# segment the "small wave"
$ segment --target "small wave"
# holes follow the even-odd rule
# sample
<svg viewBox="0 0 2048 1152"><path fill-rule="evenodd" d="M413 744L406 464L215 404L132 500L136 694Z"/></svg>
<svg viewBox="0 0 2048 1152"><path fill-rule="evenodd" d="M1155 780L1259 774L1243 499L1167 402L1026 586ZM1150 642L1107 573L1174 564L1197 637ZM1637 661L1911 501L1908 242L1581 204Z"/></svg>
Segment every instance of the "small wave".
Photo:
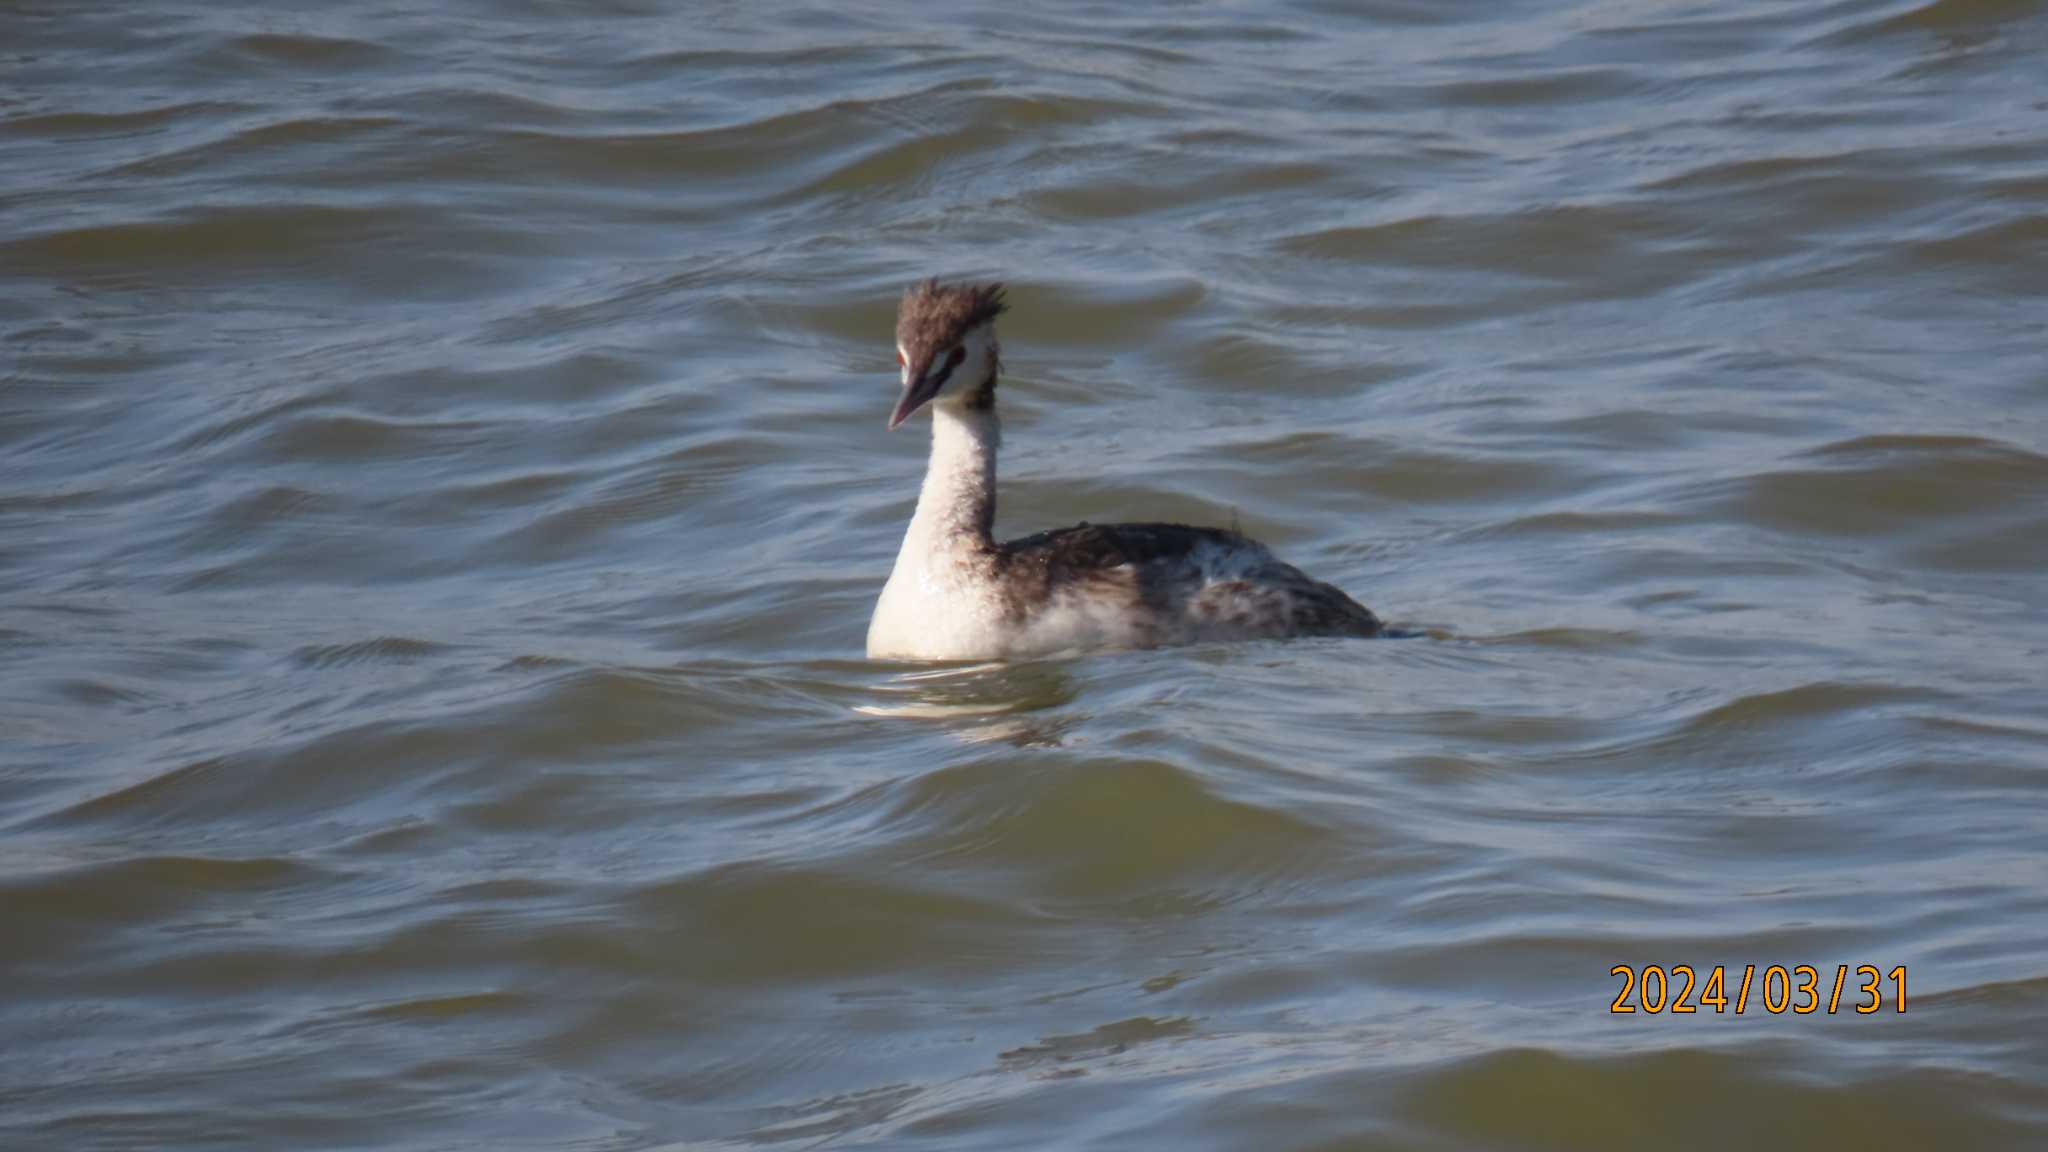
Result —
<svg viewBox="0 0 2048 1152"><path fill-rule="evenodd" d="M0 138L17 136L67 142L98 138L123 138L151 135L178 124L211 121L238 111L239 105L223 101L188 101L118 112L64 111L0 118Z"/></svg>
<svg viewBox="0 0 2048 1152"><path fill-rule="evenodd" d="M1133 1048L1148 1044L1187 1038L1195 1034L1195 1020L1184 1016L1163 1017L1137 1016L1099 1026L1085 1033L1049 1036L1037 1042L1001 1052L998 1058L1004 1068L1019 1070L1035 1068L1050 1064L1066 1065L1077 1070L1079 1065L1092 1059L1123 1054Z"/></svg>
<svg viewBox="0 0 2048 1152"><path fill-rule="evenodd" d="M25 930L0 934L0 964L55 963L76 955L73 948L103 956L109 942L134 925L163 923L220 903L244 903L261 896L310 887L333 877L328 870L289 858L143 854L86 863L40 861L26 869L18 855L1 887L9 913Z"/></svg>
<svg viewBox="0 0 2048 1152"><path fill-rule="evenodd" d="M1777 691L1747 694L1717 705L1689 719L1684 726L1689 735L1705 737L1718 731L1745 730L1784 724L1795 724L1819 718L1843 716L1906 703L1929 703L1942 698L1925 690L1885 684L1818 682Z"/></svg>
<svg viewBox="0 0 2048 1152"><path fill-rule="evenodd" d="M1338 850L1334 834L1291 811L1219 795L1191 772L1160 760L1094 757L1029 771L1000 760L927 772L901 790L882 826L893 831L894 849L930 868L1030 879L1036 898L1076 907L1115 903L1168 915L1245 900L1289 887L1289 877L1312 874Z"/></svg>
<svg viewBox="0 0 2048 1152"><path fill-rule="evenodd" d="M1652 247L1669 227L1645 208L1618 204L1599 205L1561 205L1509 213L1412 216L1374 224L1330 228L1294 234L1278 241L1283 252L1312 259L1433 269L1475 269L1545 281L1574 282L1604 294L1617 290L1616 270L1628 266L1633 254ZM1634 288L1634 276L1624 280Z"/></svg>
<svg viewBox="0 0 2048 1152"><path fill-rule="evenodd" d="M318 117L275 120L231 132L222 138L180 147L121 164L98 174L103 178L154 179L174 178L182 174L205 171L217 172L238 159L249 158L276 164L296 148L317 151L348 148L389 135L406 123L397 117L358 116L354 117Z"/></svg>
<svg viewBox="0 0 2048 1152"><path fill-rule="evenodd" d="M387 457L416 462L425 457L456 454L478 445L497 427L493 423L470 420L402 419L359 412L316 410L286 418L266 434L264 448L279 459L294 461L317 460L360 463Z"/></svg>
<svg viewBox="0 0 2048 1152"><path fill-rule="evenodd" d="M295 69L319 69L356 70L390 63L402 57L400 51L385 44L352 38L299 33L252 33L221 41L201 55L201 60L248 62L285 65Z"/></svg>
<svg viewBox="0 0 2048 1152"><path fill-rule="evenodd" d="M293 653L293 660L307 668L336 668L365 663L388 663L407 664L437 656L452 651L449 646L427 640L400 636L383 636L371 639L351 642L305 646Z"/></svg>
<svg viewBox="0 0 2048 1152"><path fill-rule="evenodd" d="M1971 38L1979 40L2039 13L2039 4L2033 0L1931 0L1897 12L1858 22L1830 35L1824 43L1851 45L1899 35L1939 36L1951 42Z"/></svg>
<svg viewBox="0 0 2048 1152"><path fill-rule="evenodd" d="M735 863L638 888L625 900L632 930L618 929L661 970L719 985L758 987L764 983L840 981L859 975L886 974L893 980L908 972L933 969L972 972L1010 952L1013 931L1038 919L1018 906L920 882L913 875L865 876L850 868Z"/></svg>
<svg viewBox="0 0 2048 1152"><path fill-rule="evenodd" d="M1731 513L1749 521L1804 534L1843 537L1903 535L1932 526L1960 526L2028 513L2048 504L2048 458L2005 443L1976 437L1876 435L1835 442L1807 452L1804 457L1825 467L1781 469L1753 475L1734 483L1722 499Z"/></svg>
<svg viewBox="0 0 2048 1152"><path fill-rule="evenodd" d="M1775 1145L1787 1133L1827 1131L1860 1148L1899 1150L1935 1147L2013 1148L2027 1143L2023 1124L1985 1105L2008 1089L1957 1075L1882 1073L1816 1083L1802 1063L1802 1049L1750 1040L1740 1051L1694 1047L1667 1029L1671 1050L1592 1058L1532 1047L1474 1057L1401 1078L1399 1113L1407 1123L1463 1147L1508 1147L1523 1144L1532 1130L1542 1130L1552 1147L1632 1147L1644 1132L1690 1133L1705 1147L1759 1147ZM1643 1027L1624 1029L1637 1044L1643 1041ZM1325 1083L1317 1094L1336 1096L1337 1083ZM1746 1105L1730 1109L1725 1102L1740 1099Z"/></svg>

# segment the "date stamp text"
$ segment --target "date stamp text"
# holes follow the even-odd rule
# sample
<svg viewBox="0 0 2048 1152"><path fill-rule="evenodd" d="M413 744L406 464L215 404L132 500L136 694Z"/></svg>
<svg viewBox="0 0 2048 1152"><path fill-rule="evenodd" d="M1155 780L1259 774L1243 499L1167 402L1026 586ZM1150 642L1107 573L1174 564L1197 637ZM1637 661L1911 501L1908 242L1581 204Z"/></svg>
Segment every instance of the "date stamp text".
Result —
<svg viewBox="0 0 2048 1152"><path fill-rule="evenodd" d="M1743 965L1738 971L1722 964L1699 970L1690 965L1615 965L1609 972L1623 982L1609 1009L1612 1014L1695 1014L1706 1008L1717 1014L1743 1015L1754 1009L1772 1015L1825 1013L1832 1015L1845 1008L1866 1016L1890 1006L1899 1014L1907 1011L1907 967L1902 964L1885 971L1874 965L1836 965L1831 982L1815 966Z"/></svg>

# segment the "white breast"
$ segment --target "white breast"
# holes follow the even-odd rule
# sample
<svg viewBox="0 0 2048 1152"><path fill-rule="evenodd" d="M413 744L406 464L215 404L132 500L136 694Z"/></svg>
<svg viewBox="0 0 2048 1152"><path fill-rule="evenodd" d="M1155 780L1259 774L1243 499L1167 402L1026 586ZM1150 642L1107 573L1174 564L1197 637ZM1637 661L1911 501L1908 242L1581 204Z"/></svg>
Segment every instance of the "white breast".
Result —
<svg viewBox="0 0 2048 1152"><path fill-rule="evenodd" d="M906 550L899 558L878 601L868 630L867 651L870 658L921 660L987 659L1002 655L1003 611L993 589L980 584L961 568L930 560Z"/></svg>

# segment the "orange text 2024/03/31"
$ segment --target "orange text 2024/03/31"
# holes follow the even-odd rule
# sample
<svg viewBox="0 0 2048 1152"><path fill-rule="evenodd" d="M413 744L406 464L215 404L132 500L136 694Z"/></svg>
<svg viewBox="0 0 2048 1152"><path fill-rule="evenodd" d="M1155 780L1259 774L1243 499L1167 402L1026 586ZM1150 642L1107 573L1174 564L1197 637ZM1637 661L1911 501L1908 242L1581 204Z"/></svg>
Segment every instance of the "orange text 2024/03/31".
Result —
<svg viewBox="0 0 2048 1152"><path fill-rule="evenodd" d="M1875 1014L1889 1005L1898 1014L1907 1010L1907 968L1902 964L1886 970L1872 964L1834 966L1831 975L1812 965L1717 965L1699 967L1681 965L1615 965L1609 973L1623 982L1609 1007L1612 1014L1696 1014L1703 1011L1740 1016L1757 1009L1769 1015L1853 1012L1860 1015Z"/></svg>

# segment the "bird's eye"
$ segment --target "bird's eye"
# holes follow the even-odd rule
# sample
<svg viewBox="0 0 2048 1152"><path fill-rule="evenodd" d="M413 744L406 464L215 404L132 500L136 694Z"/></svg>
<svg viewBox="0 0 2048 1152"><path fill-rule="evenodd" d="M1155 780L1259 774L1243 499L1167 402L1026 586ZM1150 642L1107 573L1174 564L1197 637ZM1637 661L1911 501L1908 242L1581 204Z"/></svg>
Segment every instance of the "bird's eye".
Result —
<svg viewBox="0 0 2048 1152"><path fill-rule="evenodd" d="M948 355L947 364L947 370L949 371L956 367L963 361L966 354L964 347L960 346L955 346Z"/></svg>
<svg viewBox="0 0 2048 1152"><path fill-rule="evenodd" d="M902 351L898 350L896 354L896 361L900 367L905 365L906 361L905 357Z"/></svg>

